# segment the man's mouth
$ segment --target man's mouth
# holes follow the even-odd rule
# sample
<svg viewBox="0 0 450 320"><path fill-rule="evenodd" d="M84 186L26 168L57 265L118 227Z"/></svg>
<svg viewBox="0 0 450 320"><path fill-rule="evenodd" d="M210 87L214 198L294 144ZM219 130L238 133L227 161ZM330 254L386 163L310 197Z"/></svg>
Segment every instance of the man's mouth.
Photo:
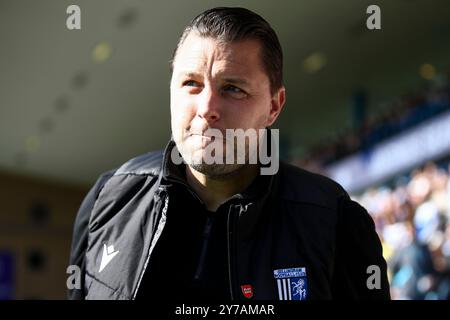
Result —
<svg viewBox="0 0 450 320"><path fill-rule="evenodd" d="M215 137L206 135L193 133L194 134L189 134L186 140L191 141L191 143L197 144L201 144L204 147L209 144L215 141Z"/></svg>
<svg viewBox="0 0 450 320"><path fill-rule="evenodd" d="M203 133L188 133L187 138L192 137L198 137L209 140L213 141L217 139L222 139L224 138L216 135L210 135Z"/></svg>
<svg viewBox="0 0 450 320"><path fill-rule="evenodd" d="M193 136L205 138L212 139L216 137L202 134L192 133L191 135L190 133L188 137Z"/></svg>

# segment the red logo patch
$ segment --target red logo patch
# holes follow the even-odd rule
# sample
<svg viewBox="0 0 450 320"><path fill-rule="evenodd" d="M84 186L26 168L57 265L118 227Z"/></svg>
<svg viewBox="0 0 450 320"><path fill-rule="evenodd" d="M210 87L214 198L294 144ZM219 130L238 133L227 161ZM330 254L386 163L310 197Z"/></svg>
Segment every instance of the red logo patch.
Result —
<svg viewBox="0 0 450 320"><path fill-rule="evenodd" d="M241 288L243 295L247 298L252 298L253 296L253 287L250 285L242 285Z"/></svg>

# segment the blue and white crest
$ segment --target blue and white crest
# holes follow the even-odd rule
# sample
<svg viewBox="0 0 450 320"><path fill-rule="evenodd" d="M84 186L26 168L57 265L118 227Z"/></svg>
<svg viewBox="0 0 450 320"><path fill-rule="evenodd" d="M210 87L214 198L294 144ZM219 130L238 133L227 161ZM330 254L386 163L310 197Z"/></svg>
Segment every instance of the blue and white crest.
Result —
<svg viewBox="0 0 450 320"><path fill-rule="evenodd" d="M306 268L294 268L280 269L274 270L274 276L277 281L278 291L278 295L280 300L307 300L307 295L308 289L306 273Z"/></svg>

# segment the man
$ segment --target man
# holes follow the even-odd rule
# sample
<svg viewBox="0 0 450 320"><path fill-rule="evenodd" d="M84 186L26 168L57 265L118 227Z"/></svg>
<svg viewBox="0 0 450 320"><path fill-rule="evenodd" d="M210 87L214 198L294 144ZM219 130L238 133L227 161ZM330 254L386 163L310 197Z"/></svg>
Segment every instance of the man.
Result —
<svg viewBox="0 0 450 320"><path fill-rule="evenodd" d="M344 190L334 181L281 162L273 174L262 174L265 165L260 158L255 162L250 161L256 152L273 145L265 140L245 137L243 152L235 143L238 137L228 138L225 133L231 129L264 132L263 137L277 140L267 128L278 118L285 101L285 89L282 83L282 51L276 34L267 22L257 14L242 8L215 8L198 15L184 31L174 53L170 86L172 139L163 152L152 152L130 160L119 168L101 176L82 204L75 222L71 262L82 269L82 288L69 291L69 298L102 299L137 299L156 298L181 301L234 300L389 299L389 288L381 246L372 220L363 207L352 201ZM234 162L221 161L231 155ZM217 147L212 152L209 148L213 143ZM208 155L217 161L207 162ZM183 162L178 161L176 155L181 155ZM270 149L272 157L277 150Z"/></svg>

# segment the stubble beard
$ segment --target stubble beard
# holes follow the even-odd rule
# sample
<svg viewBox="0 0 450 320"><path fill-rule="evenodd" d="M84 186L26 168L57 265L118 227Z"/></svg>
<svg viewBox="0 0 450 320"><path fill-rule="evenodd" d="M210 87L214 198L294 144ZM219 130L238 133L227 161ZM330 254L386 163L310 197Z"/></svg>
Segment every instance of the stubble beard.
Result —
<svg viewBox="0 0 450 320"><path fill-rule="evenodd" d="M224 180L239 175L242 170L248 165L249 154L248 144L245 148L245 163L231 163L226 163L226 152L232 148L234 153L234 158L235 162L237 158L237 150L231 145L224 147L222 163L205 163L204 159L205 151L199 148L195 149L191 146L186 145L186 141L181 143L176 143L178 150L186 163L191 168L210 178L217 180Z"/></svg>

